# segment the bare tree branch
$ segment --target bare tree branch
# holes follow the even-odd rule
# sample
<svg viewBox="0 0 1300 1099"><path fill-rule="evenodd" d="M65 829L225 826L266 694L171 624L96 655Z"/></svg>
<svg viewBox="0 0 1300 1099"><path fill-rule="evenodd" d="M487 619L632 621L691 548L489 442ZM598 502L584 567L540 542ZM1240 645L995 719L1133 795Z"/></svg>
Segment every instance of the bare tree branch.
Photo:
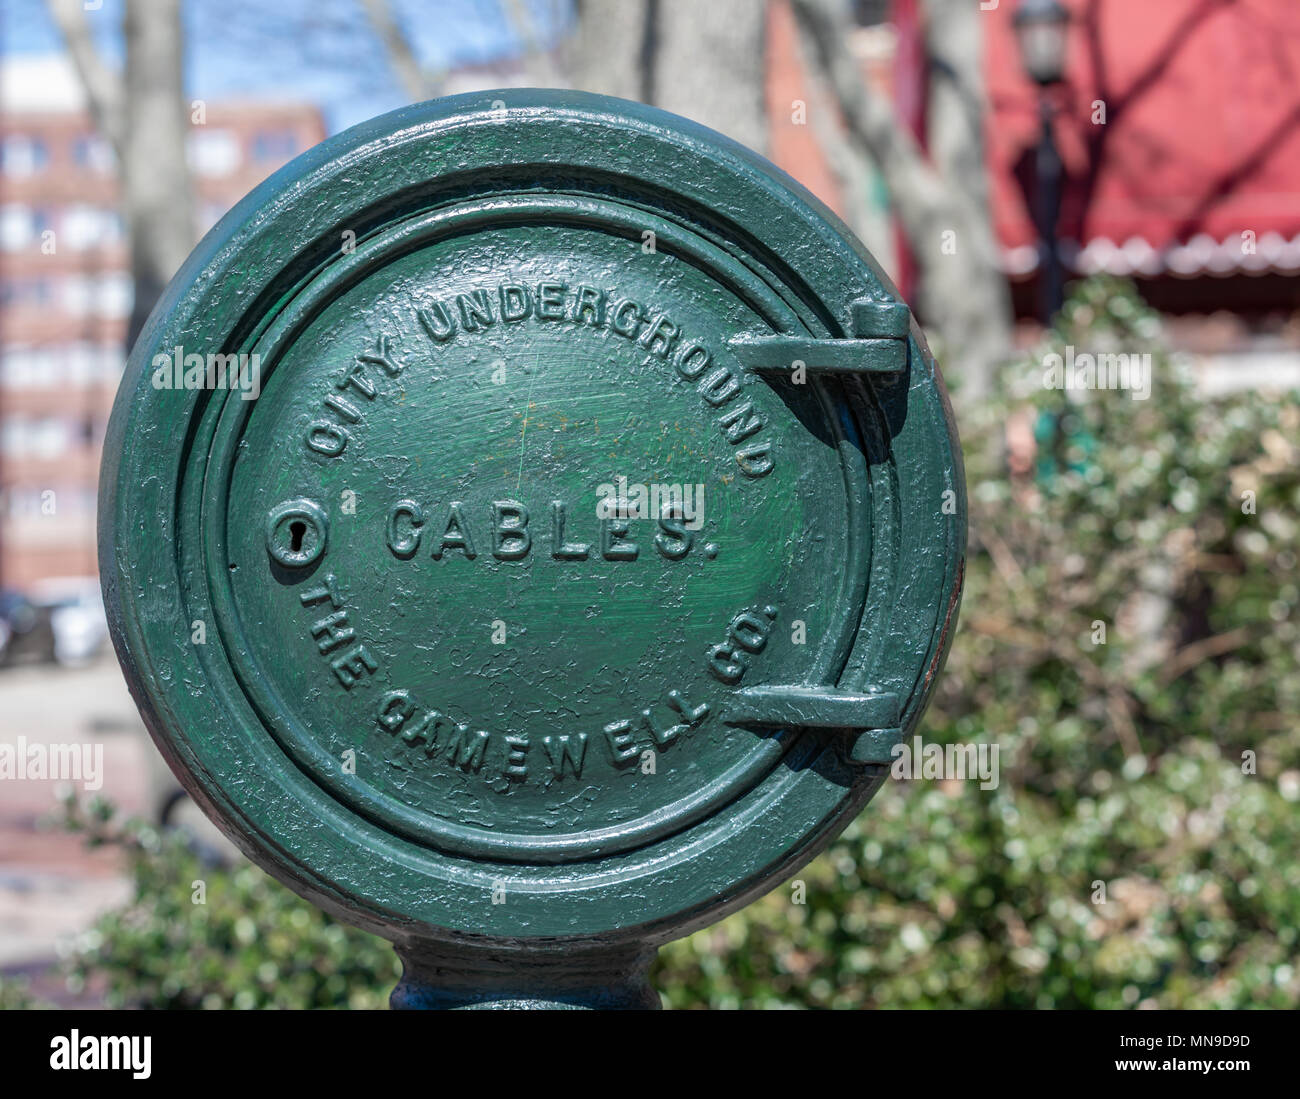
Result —
<svg viewBox="0 0 1300 1099"><path fill-rule="evenodd" d="M964 17L974 10L956 0L933 0L929 11L931 30L927 45L937 50L941 84L931 110L931 129L941 145L934 164L927 160L914 137L896 116L892 104L871 93L847 44L849 28L845 5L835 0L793 0L793 8L807 54L817 59L837 99L853 151L874 163L890 192L891 205L916 258L920 276L919 304L924 318L942 340L947 361L963 385L962 401L979 402L991 390L995 367L1009 354L1011 339L1010 295L999 267L988 209L980 118L979 27ZM942 20L953 20L956 31L934 26ZM942 110L949 116L936 122L934 116Z"/></svg>
<svg viewBox="0 0 1300 1099"><path fill-rule="evenodd" d="M863 155L860 145L854 145L844 126L834 90L828 87L825 75L809 55L807 39L800 34L793 43L801 71L806 74L807 118L817 143L825 153L829 168L839 187L846 220L875 257L888 269L893 269L897 246L892 215L873 200L871 181L874 174L871 161Z"/></svg>
<svg viewBox="0 0 1300 1099"><path fill-rule="evenodd" d="M558 69L553 59L545 49L537 32L534 21L523 0L503 0L503 6L510 24L523 47L523 61L529 80L538 86L555 86L560 83Z"/></svg>
<svg viewBox="0 0 1300 1099"><path fill-rule="evenodd" d="M979 207L987 206L988 196L984 124L988 111L982 71L983 51L971 48L972 41L979 41L978 7L964 0L926 0L924 28L925 50L930 70L927 151L942 178L962 183L954 195Z"/></svg>
<svg viewBox="0 0 1300 1099"><path fill-rule="evenodd" d="M406 34L397 21L388 0L360 0L389 58L390 63L408 97L415 103L432 97L434 91L410 44Z"/></svg>
<svg viewBox="0 0 1300 1099"><path fill-rule="evenodd" d="M952 203L938 175L925 160L915 139L897 120L891 104L870 93L859 68L844 39L844 21L836 0L794 0L793 7L807 54L816 57L837 98L852 141L876 163L892 195L908 197L895 205L908 237L915 239L948 210Z"/></svg>
<svg viewBox="0 0 1300 1099"><path fill-rule="evenodd" d="M127 346L131 346L167 283L194 245L193 198L186 148L188 121L182 74L184 47L179 0L125 0L122 29L125 46L125 67L120 77L105 66L95 47L82 0L47 0L50 14L59 27L83 85L97 130L116 150L120 172L122 210L129 235L133 292L132 312L127 329Z"/></svg>
<svg viewBox="0 0 1300 1099"><path fill-rule="evenodd" d="M121 161L125 137L124 102L125 96L122 78L105 65L91 35L83 0L46 0L47 7L64 40L87 96L92 117L98 129L112 145Z"/></svg>

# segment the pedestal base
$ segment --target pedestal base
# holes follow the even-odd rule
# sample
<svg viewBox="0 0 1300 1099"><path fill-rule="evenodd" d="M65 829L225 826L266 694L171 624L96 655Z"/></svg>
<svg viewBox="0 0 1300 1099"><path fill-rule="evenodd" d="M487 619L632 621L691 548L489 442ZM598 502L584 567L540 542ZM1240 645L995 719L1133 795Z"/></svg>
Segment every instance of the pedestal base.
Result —
<svg viewBox="0 0 1300 1099"><path fill-rule="evenodd" d="M650 985L647 971L657 952L653 949L591 949L569 952L510 951L452 947L439 943L405 943L394 947L403 963L403 976L389 999L393 1010L475 1009L652 1010L661 1007L659 996Z"/></svg>

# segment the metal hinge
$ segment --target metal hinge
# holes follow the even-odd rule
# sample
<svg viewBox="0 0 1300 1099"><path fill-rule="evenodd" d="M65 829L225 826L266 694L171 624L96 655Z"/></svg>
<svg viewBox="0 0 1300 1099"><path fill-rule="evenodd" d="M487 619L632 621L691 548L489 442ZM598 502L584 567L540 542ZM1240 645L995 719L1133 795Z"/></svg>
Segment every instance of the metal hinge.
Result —
<svg viewBox="0 0 1300 1099"><path fill-rule="evenodd" d="M746 369L758 373L788 373L800 363L811 373L898 373L907 368L910 311L903 302L862 299L851 303L850 314L852 338L824 339L787 335L756 336L739 334L728 341L728 345Z"/></svg>
<svg viewBox="0 0 1300 1099"><path fill-rule="evenodd" d="M846 730L852 737L846 753L850 762L859 765L891 763L892 749L903 739L899 701L896 694L887 692L859 693L834 688L787 685L766 685L740 689L729 697L722 714L725 723L745 727L802 728L825 728Z"/></svg>

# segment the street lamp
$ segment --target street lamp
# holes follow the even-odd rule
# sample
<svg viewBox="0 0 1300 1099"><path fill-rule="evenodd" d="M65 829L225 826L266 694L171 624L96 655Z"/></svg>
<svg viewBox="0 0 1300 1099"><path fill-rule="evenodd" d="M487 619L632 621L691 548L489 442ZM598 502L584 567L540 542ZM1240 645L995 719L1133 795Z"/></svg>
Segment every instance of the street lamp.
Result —
<svg viewBox="0 0 1300 1099"><path fill-rule="evenodd" d="M1057 228L1061 205L1062 161L1054 139L1051 89L1064 81L1066 42L1070 13L1058 0L1022 0L1012 20L1018 37L1022 64L1027 74L1039 87L1040 138L1036 153L1036 198L1035 221L1041 244L1042 266L1040 310L1042 323L1048 325L1063 303L1063 277L1057 239Z"/></svg>
<svg viewBox="0 0 1300 1099"><path fill-rule="evenodd" d="M1033 80L1040 85L1046 87L1061 83L1064 76L1066 34L1070 18L1068 10L1057 0L1023 0L1012 19L1017 34L1023 66Z"/></svg>

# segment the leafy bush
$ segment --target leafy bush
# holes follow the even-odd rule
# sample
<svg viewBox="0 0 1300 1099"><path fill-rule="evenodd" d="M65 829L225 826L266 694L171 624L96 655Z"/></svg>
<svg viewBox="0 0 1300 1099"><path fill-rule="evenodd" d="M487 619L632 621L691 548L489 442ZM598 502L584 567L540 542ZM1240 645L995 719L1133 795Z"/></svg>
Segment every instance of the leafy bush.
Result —
<svg viewBox="0 0 1300 1099"><path fill-rule="evenodd" d="M784 886L736 916L661 951L655 980L669 1006L967 1007L1292 1007L1300 1003L1297 933L1300 922L1300 616L1296 566L1300 545L1300 397L1262 398L1252 392L1204 402L1160 346L1159 323L1127 283L1098 279L1078 286L1048 344L1006 373L1008 396L965 430L972 536L961 625L923 733L927 741L997 744L1001 784L986 792L975 782L891 781L831 849L802 872L806 904ZM75 959L74 979L106 973L113 1002L157 1007L374 1006L383 1003L399 972L388 944L332 921L246 864L231 871L206 868L179 842L135 825L113 831L104 811L78 821L96 841L125 843L137 889L132 904L100 921ZM1043 388L1041 356L1066 346L1152 355L1152 394L1142 401L1121 392L1064 393ZM1042 445L1033 466L1002 454L1006 424L1037 430ZM207 905L191 904L191 881L207 881Z"/></svg>
<svg viewBox="0 0 1300 1099"><path fill-rule="evenodd" d="M386 1006L388 994L400 975L400 966L390 944L326 916L246 861L233 868L205 864L179 832L161 832L136 820L118 822L111 807L99 800L87 808L68 802L68 826L85 833L91 845L113 844L124 850L134 887L131 903L105 916L80 941L70 964L70 981L76 989L96 973L106 978L108 1006L162 1008L373 1008ZM200 886L203 903L194 903Z"/></svg>

